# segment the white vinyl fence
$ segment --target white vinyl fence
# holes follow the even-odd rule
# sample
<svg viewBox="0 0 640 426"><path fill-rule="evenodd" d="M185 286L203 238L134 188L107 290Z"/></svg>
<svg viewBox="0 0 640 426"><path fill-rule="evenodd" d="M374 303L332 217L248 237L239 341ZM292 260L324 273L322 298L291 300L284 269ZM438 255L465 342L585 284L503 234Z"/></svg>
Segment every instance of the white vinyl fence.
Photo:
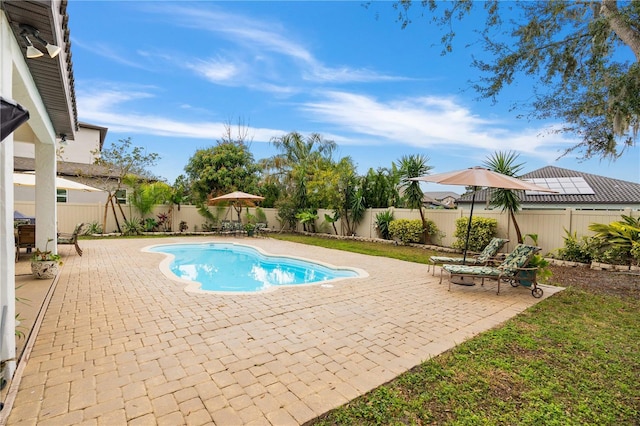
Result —
<svg viewBox="0 0 640 426"><path fill-rule="evenodd" d="M622 214L636 218L640 217L640 211L630 209L610 211L600 210L583 210L566 209L562 210L526 210L519 212L516 216L522 234L538 234L538 243L544 253L548 253L564 246L565 230L574 233L579 237L593 235L588 226L592 223L608 223L620 220ZM88 204L58 203L58 228L60 232L71 232L78 222L103 224L105 208L103 203ZM456 219L463 217L468 218L469 211L464 209L444 210L424 209L425 217L435 222L442 236L433 242L442 246L450 247L455 240L454 236ZM206 221L198 212L196 206L184 205L179 208L173 207L171 222L171 231L178 231L180 222L186 222L189 232L201 232ZM507 214L497 210L483 210L474 208L474 217L495 218L498 222L498 236L511 239L505 250L511 250L515 246L516 240L515 232ZM356 236L371 238L378 238L375 226L375 215L388 209L368 209L356 230ZM230 207L210 207L211 211L221 220L237 220L237 212ZM280 231L282 226L277 218L277 209L263 208L267 218L268 228L272 231ZM324 214L334 214L329 210L319 210L316 226L319 232L334 234L333 227L324 221ZM395 219L420 219L419 211L415 210L391 208ZM35 215L35 206L33 202L15 202L15 209L28 216ZM117 230L113 213L109 207L105 232L110 233ZM156 206L151 217L155 217L159 214L169 212L168 206ZM123 209L128 218L140 217L128 204ZM241 213L242 220L246 221L246 208ZM341 225L339 220L335 225L340 233ZM255 208L249 208L250 213L255 214ZM118 211L118 217L122 226L121 216ZM303 230L300 225L297 230Z"/></svg>

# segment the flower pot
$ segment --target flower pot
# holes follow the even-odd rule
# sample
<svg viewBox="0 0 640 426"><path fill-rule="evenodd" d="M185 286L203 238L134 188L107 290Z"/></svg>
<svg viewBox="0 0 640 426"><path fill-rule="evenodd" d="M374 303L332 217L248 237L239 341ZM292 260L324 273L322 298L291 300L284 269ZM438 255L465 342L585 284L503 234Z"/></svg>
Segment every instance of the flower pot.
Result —
<svg viewBox="0 0 640 426"><path fill-rule="evenodd" d="M54 260L46 261L31 261L31 268L33 276L38 279L50 279L54 278L57 274L59 270L59 262Z"/></svg>

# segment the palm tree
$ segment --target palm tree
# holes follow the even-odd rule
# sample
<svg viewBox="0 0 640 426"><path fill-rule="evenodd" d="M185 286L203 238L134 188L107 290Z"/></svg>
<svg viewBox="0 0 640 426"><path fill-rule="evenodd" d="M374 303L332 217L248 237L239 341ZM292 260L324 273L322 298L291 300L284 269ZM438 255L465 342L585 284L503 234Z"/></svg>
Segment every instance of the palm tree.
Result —
<svg viewBox="0 0 640 426"><path fill-rule="evenodd" d="M293 195L296 209L301 210L308 207L307 202L307 184L311 174L315 168L332 162L332 155L338 145L333 141L324 139L320 134L313 133L305 138L299 132L292 132L277 138L273 138L271 142L280 153L264 162L265 170L272 169L281 181L286 193Z"/></svg>
<svg viewBox="0 0 640 426"><path fill-rule="evenodd" d="M427 156L416 154L412 155L405 155L399 160L400 182L400 186L404 191L404 196L407 206L411 209L419 209L423 225L425 221L424 215L422 210L424 194L418 181L414 181L409 179L426 175L433 167L426 164L431 160Z"/></svg>
<svg viewBox="0 0 640 426"><path fill-rule="evenodd" d="M513 223L517 238L518 243L523 243L522 235L516 219L515 214L519 211L521 206L518 191L506 189L493 189L490 201L490 206L500 207L503 211L508 210L511 219ZM522 168L524 163L515 164L520 154L511 151L507 152L497 151L484 162L485 166L495 172L513 177L517 177Z"/></svg>

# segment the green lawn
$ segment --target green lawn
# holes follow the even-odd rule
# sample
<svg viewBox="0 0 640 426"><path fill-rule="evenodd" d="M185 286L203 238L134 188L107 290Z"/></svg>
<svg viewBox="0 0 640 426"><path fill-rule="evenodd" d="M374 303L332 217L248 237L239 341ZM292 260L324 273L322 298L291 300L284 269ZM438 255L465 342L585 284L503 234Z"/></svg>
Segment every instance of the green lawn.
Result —
<svg viewBox="0 0 640 426"><path fill-rule="evenodd" d="M395 425L414 424L507 425L640 425L640 299L595 294L570 287L519 315L501 327L484 333L398 377L393 381L310 423L316 425ZM292 235L271 234L271 237L331 248L424 263L429 253L420 248Z"/></svg>

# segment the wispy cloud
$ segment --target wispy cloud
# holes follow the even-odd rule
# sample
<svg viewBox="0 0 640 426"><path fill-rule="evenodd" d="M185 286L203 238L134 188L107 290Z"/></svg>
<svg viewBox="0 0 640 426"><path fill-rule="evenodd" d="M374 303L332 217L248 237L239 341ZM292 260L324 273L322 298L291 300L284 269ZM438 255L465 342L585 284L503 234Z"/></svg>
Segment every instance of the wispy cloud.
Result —
<svg viewBox="0 0 640 426"><path fill-rule="evenodd" d="M472 113L468 108L458 103L455 98L430 96L400 99L384 102L362 95L344 92L328 92L319 101L303 103L300 107L322 130L323 136L342 145L366 145L392 143L396 145L423 149L427 151L445 148L452 152L459 151L468 156L476 155L483 156L488 152L500 150L514 150L551 162L558 156L558 150L576 143L550 132L545 128L530 128L513 132L498 120L489 120ZM91 89L79 90L77 95L82 120L98 123L117 133L148 134L179 138L188 138L212 141L222 136L225 132L226 121L207 121L187 120L158 115L137 113L131 104L137 101L155 97L157 89L149 87L125 87L121 84L92 84ZM249 127L250 140L257 142L267 142L293 130L308 133L309 129L281 129ZM179 104L180 109L193 109L191 105Z"/></svg>
<svg viewBox="0 0 640 426"><path fill-rule="evenodd" d="M304 44L294 41L301 38L299 34L293 34L282 25L271 18L264 21L210 7L206 8L196 8L164 4L153 8L153 12L168 14L173 24L224 37L226 42L238 47L235 52L244 52L247 70L256 69L255 73L247 71L244 77L253 79L251 86L255 88L269 88L269 85L255 83L262 78L276 78L291 83L292 74L298 72L298 80L307 82L340 84L358 82L370 82L406 80L406 77L389 75L372 69L354 68L345 65L337 66L329 66L320 61ZM268 74L261 66L270 66ZM281 64L277 73L274 64ZM226 80L210 79L214 82L221 82ZM190 69L200 70L190 65ZM239 61L239 55L235 59Z"/></svg>
<svg viewBox="0 0 640 426"><path fill-rule="evenodd" d="M445 145L448 149L470 149L487 151L506 150L515 150L548 160L558 156L558 148L570 146L575 142L555 134L546 132L544 128L534 128L512 131L501 121L482 118L457 102L455 98L430 96L399 99L383 102L369 96L335 91L324 93L324 98L317 101L306 102L302 107L308 114L311 119L351 135L351 141L358 141L354 134L368 135L382 143L388 141L395 144L427 149L436 149ZM541 137L542 133L547 133L546 137Z"/></svg>
<svg viewBox="0 0 640 426"><path fill-rule="evenodd" d="M91 50L95 54L106 58L113 62L130 67L140 69L146 69L146 66L139 61L139 60L128 58L122 55L122 50L118 49L111 45L103 42L96 42L89 45L82 40L72 38L73 47Z"/></svg>
<svg viewBox="0 0 640 426"><path fill-rule="evenodd" d="M231 81L238 76L239 70L238 66L231 62L220 59L210 59L205 61L201 60L186 64L186 68L193 70L198 74L205 77L206 79L215 83L222 83Z"/></svg>
<svg viewBox="0 0 640 426"><path fill-rule="evenodd" d="M199 139L211 142L226 134L227 121L202 121L178 119L160 115L138 113L128 104L137 101L156 97L154 91L142 88L133 88L123 89L123 85L119 84L99 84L95 87L79 89L76 96L81 120L99 124L116 133L142 134L167 137ZM283 135L288 131L276 129L253 127L248 130L248 139L260 142L269 142L271 138ZM177 107L184 109L192 109L189 105L181 104Z"/></svg>

